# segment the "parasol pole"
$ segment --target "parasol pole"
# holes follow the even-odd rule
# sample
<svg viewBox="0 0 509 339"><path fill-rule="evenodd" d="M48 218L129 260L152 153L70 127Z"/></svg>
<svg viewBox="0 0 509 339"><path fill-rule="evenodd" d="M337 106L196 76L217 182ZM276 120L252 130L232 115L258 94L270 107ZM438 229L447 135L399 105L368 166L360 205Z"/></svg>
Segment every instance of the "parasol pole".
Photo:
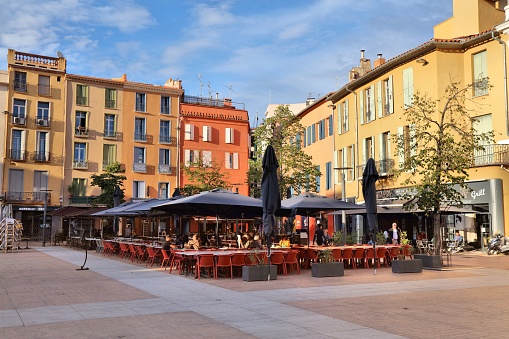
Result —
<svg viewBox="0 0 509 339"><path fill-rule="evenodd" d="M270 258L271 254L271 239L270 234L267 234L267 248L268 266L268 281L272 280L271 279L270 268L271 262Z"/></svg>
<svg viewBox="0 0 509 339"><path fill-rule="evenodd" d="M374 267L374 275L376 275L377 274L376 265L377 252L376 249L376 236L374 228L372 231L372 237L374 253L374 261L373 265Z"/></svg>

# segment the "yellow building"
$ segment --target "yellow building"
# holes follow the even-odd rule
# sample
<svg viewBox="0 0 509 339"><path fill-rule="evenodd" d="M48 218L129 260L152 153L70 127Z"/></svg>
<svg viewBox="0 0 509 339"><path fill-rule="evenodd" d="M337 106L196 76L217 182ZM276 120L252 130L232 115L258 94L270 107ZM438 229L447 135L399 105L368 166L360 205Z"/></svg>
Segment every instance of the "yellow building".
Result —
<svg viewBox="0 0 509 339"><path fill-rule="evenodd" d="M22 220L25 230L25 234L38 235L40 227L43 223L43 214L45 199L48 212L62 204L63 184L63 161L65 122L65 86L66 60L62 57L55 58L8 50L8 71L9 85L6 108L2 117L5 126L2 192L4 204L12 204L15 219Z"/></svg>
<svg viewBox="0 0 509 339"><path fill-rule="evenodd" d="M412 97L417 91L437 99L441 98L452 79L463 87L488 77L493 88L488 91L476 89L471 93L473 103L468 107L479 122L477 129L483 131L495 131L495 144L486 146L486 152L473 155L475 164L469 171L469 186L472 190L462 201L465 207L486 213L478 215L468 240L480 239L481 226L487 226L491 218L491 232L509 233L509 116L507 106L507 65L506 46L509 14L505 16L503 11L506 1L476 0L453 0L453 16L435 27L433 39L413 49L386 61L380 54L373 65L362 50L359 66L351 69L350 82L331 95L326 96L299 114L303 125L312 126L321 123L335 107L333 121L334 135L332 143L329 136L306 145L305 151L312 155L314 163L319 164L332 162L331 168L349 168L335 172L323 168L319 194L340 197L342 186L338 174L345 173L345 197L363 202L360 180L367 159L374 158L381 177L377 185L378 201L390 201L402 196L402 177L395 179L391 173L403 159L397 152L393 135L410 133L410 128L403 117L405 110L412 103ZM410 234L416 234L424 225L405 225ZM332 180L333 195L324 186L329 188Z"/></svg>

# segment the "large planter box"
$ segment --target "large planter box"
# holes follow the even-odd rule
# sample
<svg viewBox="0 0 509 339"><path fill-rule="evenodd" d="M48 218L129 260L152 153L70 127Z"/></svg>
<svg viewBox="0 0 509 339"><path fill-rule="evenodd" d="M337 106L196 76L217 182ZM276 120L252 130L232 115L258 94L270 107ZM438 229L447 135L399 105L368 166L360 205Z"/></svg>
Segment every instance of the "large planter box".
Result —
<svg viewBox="0 0 509 339"><path fill-rule="evenodd" d="M344 266L342 262L332 262L328 263L313 263L311 267L312 271L312 276L315 277L331 277L344 276Z"/></svg>
<svg viewBox="0 0 509 339"><path fill-rule="evenodd" d="M441 268L442 266L442 262L441 257L442 256L438 255L414 254L414 259L418 259L422 260L422 267L427 268Z"/></svg>
<svg viewBox="0 0 509 339"><path fill-rule="evenodd" d="M245 281L268 281L269 265L264 265L262 266L242 266L242 279ZM277 265L270 265L270 280L277 280Z"/></svg>
<svg viewBox="0 0 509 339"><path fill-rule="evenodd" d="M393 260L392 263L392 272L395 273L421 273L422 271L422 260L418 259L410 259L408 260Z"/></svg>

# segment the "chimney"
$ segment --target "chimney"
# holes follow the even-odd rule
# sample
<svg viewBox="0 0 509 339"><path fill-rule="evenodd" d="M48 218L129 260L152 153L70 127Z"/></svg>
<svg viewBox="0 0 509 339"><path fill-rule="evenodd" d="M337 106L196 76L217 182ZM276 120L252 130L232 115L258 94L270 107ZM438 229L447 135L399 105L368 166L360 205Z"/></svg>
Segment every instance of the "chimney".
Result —
<svg viewBox="0 0 509 339"><path fill-rule="evenodd" d="M364 49L360 51L361 53L361 61L365 59L365 50Z"/></svg>
<svg viewBox="0 0 509 339"><path fill-rule="evenodd" d="M382 54L377 54L378 58L374 61L374 68L376 68L384 64L386 60L382 56Z"/></svg>

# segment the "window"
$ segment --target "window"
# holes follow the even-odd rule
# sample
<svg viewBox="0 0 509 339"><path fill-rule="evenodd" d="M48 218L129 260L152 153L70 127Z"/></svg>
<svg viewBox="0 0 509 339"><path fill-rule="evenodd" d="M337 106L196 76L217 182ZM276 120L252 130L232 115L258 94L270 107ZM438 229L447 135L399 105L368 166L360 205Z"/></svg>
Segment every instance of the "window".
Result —
<svg viewBox="0 0 509 339"><path fill-rule="evenodd" d="M143 147L134 147L133 162L133 171L135 172L146 173L147 169L146 158L146 149Z"/></svg>
<svg viewBox="0 0 509 339"><path fill-rule="evenodd" d="M326 190L328 190L332 189L332 164L331 162L327 162L326 165Z"/></svg>
<svg viewBox="0 0 509 339"><path fill-rule="evenodd" d="M483 51L473 55L473 71L474 93L475 96L479 96L488 94L488 83L487 60L487 51Z"/></svg>
<svg viewBox="0 0 509 339"><path fill-rule="evenodd" d="M212 133L212 129L211 126L203 126L203 141L207 142L211 142Z"/></svg>
<svg viewBox="0 0 509 339"><path fill-rule="evenodd" d="M316 192L319 193L320 191L320 175L318 175L315 177L316 185ZM320 165L316 166L317 171L320 171L320 166L318 166Z"/></svg>
<svg viewBox="0 0 509 339"><path fill-rule="evenodd" d="M87 163L87 147L86 143L79 142L75 142L74 147L73 168L87 168L88 164Z"/></svg>
<svg viewBox="0 0 509 339"><path fill-rule="evenodd" d="M14 78L14 91L21 92L27 92L27 86L26 77L26 73L24 72L15 71Z"/></svg>
<svg viewBox="0 0 509 339"><path fill-rule="evenodd" d="M369 88L365 89L365 104L366 110L365 119L365 123L369 123L375 119L375 106L374 89L374 85L371 85Z"/></svg>
<svg viewBox="0 0 509 339"><path fill-rule="evenodd" d="M34 173L34 199L40 201L44 201L45 195L46 197L46 192L48 189L48 171L41 171L35 170Z"/></svg>
<svg viewBox="0 0 509 339"><path fill-rule="evenodd" d="M316 126L314 123L311 127L311 142L314 143L316 142Z"/></svg>
<svg viewBox="0 0 509 339"><path fill-rule="evenodd" d="M37 115L37 119L43 119L47 121L49 118L49 111L50 103L48 102L38 102Z"/></svg>
<svg viewBox="0 0 509 339"><path fill-rule="evenodd" d="M161 106L160 111L161 109L161 114L170 114L171 112L170 97L164 96L162 96L161 99Z"/></svg>
<svg viewBox="0 0 509 339"><path fill-rule="evenodd" d="M380 134L379 140L380 158L380 173L383 174L387 173L389 169L390 153L390 135L389 131L384 133Z"/></svg>
<svg viewBox="0 0 509 339"><path fill-rule="evenodd" d="M364 165L366 164L368 159L370 158L374 158L374 154L373 149L374 145L372 136L368 138L362 139L362 164ZM362 176L362 173L359 173L360 176Z"/></svg>
<svg viewBox="0 0 509 339"><path fill-rule="evenodd" d="M393 97L392 80L392 75L388 78L378 82L377 87L377 93L378 117L380 118L394 113Z"/></svg>
<svg viewBox="0 0 509 339"><path fill-rule="evenodd" d="M104 125L104 137L107 138L116 138L116 116L111 114L105 114Z"/></svg>
<svg viewBox="0 0 509 339"><path fill-rule="evenodd" d="M185 150L184 152L185 162L185 166L195 166L197 162L199 159L199 151L197 150Z"/></svg>
<svg viewBox="0 0 509 339"><path fill-rule="evenodd" d="M318 124L319 136L319 140L323 140L325 137L325 119L321 119Z"/></svg>
<svg viewBox="0 0 509 339"><path fill-rule="evenodd" d="M329 136L332 136L333 134L333 115L330 115L328 119L328 131Z"/></svg>
<svg viewBox="0 0 509 339"><path fill-rule="evenodd" d="M234 142L234 129L232 128L226 128L225 131L225 143L229 144L233 144Z"/></svg>
<svg viewBox="0 0 509 339"><path fill-rule="evenodd" d="M225 152L225 168L228 169L238 169L238 153L235 153Z"/></svg>
<svg viewBox="0 0 509 339"><path fill-rule="evenodd" d="M78 136L88 136L88 121L87 116L88 118L88 112L82 111L76 111L75 120L75 135Z"/></svg>
<svg viewBox="0 0 509 339"><path fill-rule="evenodd" d="M355 162L356 164L355 157L355 145L353 144L346 148L346 154L342 155L345 157L346 156L346 167L351 168L348 170L346 170L346 180L350 181L355 179L354 174Z"/></svg>
<svg viewBox="0 0 509 339"><path fill-rule="evenodd" d="M136 93L136 105L135 110L139 112L146 112L146 94L144 93Z"/></svg>
<svg viewBox="0 0 509 339"><path fill-rule="evenodd" d="M116 145L108 144L103 144L103 160L102 169L105 170L110 165L116 162Z"/></svg>
<svg viewBox="0 0 509 339"><path fill-rule="evenodd" d="M10 155L10 159L13 160L23 161L26 160L25 141L25 133L27 133L23 130L12 129L12 139Z"/></svg>
<svg viewBox="0 0 509 339"><path fill-rule="evenodd" d="M161 199L168 199L169 197L170 184L167 182L160 182L158 185L158 198Z"/></svg>
<svg viewBox="0 0 509 339"><path fill-rule="evenodd" d="M407 108L412 106L413 96L414 92L413 73L413 68L410 68L403 70L403 90L404 108Z"/></svg>
<svg viewBox="0 0 509 339"><path fill-rule="evenodd" d="M75 189L75 190L73 193L73 195L80 196L86 196L86 179L82 178L73 178L72 184Z"/></svg>
<svg viewBox="0 0 509 339"><path fill-rule="evenodd" d="M309 126L307 128L307 146L311 145L311 139L312 141L311 136L312 138L311 132L311 128L313 127Z"/></svg>
<svg viewBox="0 0 509 339"><path fill-rule="evenodd" d="M145 182L143 181L133 181L133 198L144 198L146 197Z"/></svg>
<svg viewBox="0 0 509 339"><path fill-rule="evenodd" d="M404 142L403 149L398 151L399 153L399 164L403 164L410 156L415 154L415 150L412 149L412 141L414 133L412 126L413 125L406 125L408 126L398 127L398 135L403 137Z"/></svg>
<svg viewBox="0 0 509 339"><path fill-rule="evenodd" d="M486 147L483 149L474 151L474 165L480 165L493 164L496 156L498 162L501 157L505 159L506 153L502 152L493 147L499 147L498 145L493 145L489 146L484 140L481 144ZM475 133L479 134L488 132L493 131L492 114L486 114L488 115L478 116L474 118L478 121L474 122ZM500 147L506 147L505 145Z"/></svg>
<svg viewBox="0 0 509 339"><path fill-rule="evenodd" d="M194 140L194 125L190 124L185 124L185 140Z"/></svg>
<svg viewBox="0 0 509 339"><path fill-rule="evenodd" d="M301 149L302 146L301 133L297 133L296 137L295 138L296 147L300 149Z"/></svg>
<svg viewBox="0 0 509 339"><path fill-rule="evenodd" d="M49 76L39 75L38 80L38 93L39 95L48 96L51 94L50 82L50 78Z"/></svg>
<svg viewBox="0 0 509 339"><path fill-rule="evenodd" d="M171 173L171 169L170 165L171 161L170 154L171 156L170 149L162 148L160 149L159 150L159 161L158 165L159 173L169 174Z"/></svg>
<svg viewBox="0 0 509 339"><path fill-rule="evenodd" d="M88 104L88 86L78 84L76 90L76 104L78 105L87 106Z"/></svg>
<svg viewBox="0 0 509 339"><path fill-rule="evenodd" d="M105 91L105 108L116 108L117 96L117 90L115 89L110 89L106 88Z"/></svg>
<svg viewBox="0 0 509 339"><path fill-rule="evenodd" d="M162 143L171 143L171 121L167 121L163 120L159 122L161 123L160 124L159 141Z"/></svg>
<svg viewBox="0 0 509 339"><path fill-rule="evenodd" d="M7 196L7 200L24 200L23 194L24 190L24 171L16 169L9 169L9 178L8 183L9 183Z"/></svg>
<svg viewBox="0 0 509 339"><path fill-rule="evenodd" d="M342 103L340 104L340 108L338 111L338 134L346 133L347 132L349 128L348 119L348 99L347 99Z"/></svg>
<svg viewBox="0 0 509 339"><path fill-rule="evenodd" d="M25 125L26 111L26 101L24 100L18 99L14 99L13 106L13 111L12 115L14 124L23 125Z"/></svg>
<svg viewBox="0 0 509 339"><path fill-rule="evenodd" d="M38 162L45 162L49 161L49 136L48 132L45 132L37 131L36 138L36 149L35 156L34 160Z"/></svg>
<svg viewBox="0 0 509 339"><path fill-rule="evenodd" d="M203 166L206 167L210 167L212 162L212 152L210 151L202 151L202 158Z"/></svg>
<svg viewBox="0 0 509 339"><path fill-rule="evenodd" d="M134 133L134 140L137 141L146 141L146 119L144 118L135 118Z"/></svg>

